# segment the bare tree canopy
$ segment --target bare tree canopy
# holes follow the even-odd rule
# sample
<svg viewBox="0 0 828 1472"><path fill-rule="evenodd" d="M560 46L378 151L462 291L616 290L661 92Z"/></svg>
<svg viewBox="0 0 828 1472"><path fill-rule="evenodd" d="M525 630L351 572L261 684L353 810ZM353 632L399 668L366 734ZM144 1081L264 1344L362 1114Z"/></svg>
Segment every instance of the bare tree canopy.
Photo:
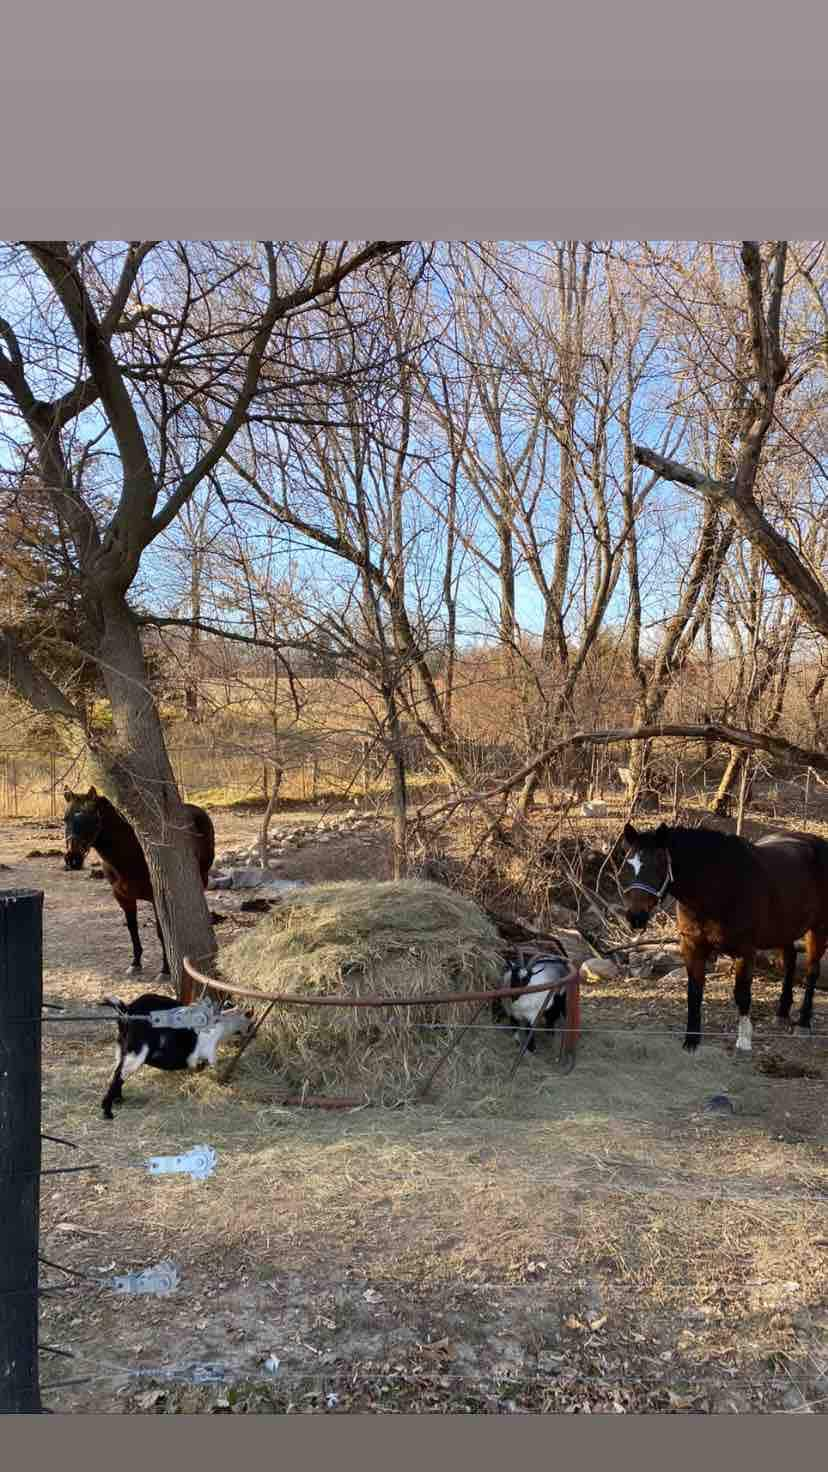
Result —
<svg viewBox="0 0 828 1472"><path fill-rule="evenodd" d="M208 753L246 751L262 770L269 815L301 763L335 752L366 796L375 779L393 796L395 869L406 871L409 809L416 785L436 781L459 798L509 794L522 815L559 778L586 792L599 748L628 740L629 802L657 777L660 737L673 734L727 749L714 779L724 804L752 751L824 771L828 523L825 513L828 263L824 242L544 241L540 242L30 241L0 245L0 665L7 687L0 746L18 729L90 762L144 844L176 980L182 952L209 957L215 945L169 750L185 730Z"/></svg>

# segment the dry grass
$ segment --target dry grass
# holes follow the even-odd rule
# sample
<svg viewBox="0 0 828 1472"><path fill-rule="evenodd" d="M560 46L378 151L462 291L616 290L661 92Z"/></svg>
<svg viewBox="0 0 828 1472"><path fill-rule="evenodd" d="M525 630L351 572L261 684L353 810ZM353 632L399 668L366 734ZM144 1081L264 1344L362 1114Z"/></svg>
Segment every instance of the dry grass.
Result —
<svg viewBox="0 0 828 1472"><path fill-rule="evenodd" d="M280 1107L274 1096L305 1082L304 1063L289 1060L281 1080L271 1065L271 1039L294 1015L280 1010L271 1038L251 1046L228 1087L211 1072L194 1077L143 1070L128 1082L114 1125L102 1120L99 1102L111 1070L114 1028L75 1023L44 1028L44 1131L78 1142L78 1154L46 1141L44 1166L99 1161L101 1172L43 1177L42 1253L82 1272L124 1271L170 1258L183 1270L180 1291L165 1303L96 1294L84 1280L43 1302L42 1338L117 1364L225 1360L255 1378L266 1354L278 1353L286 1374L333 1373L342 1395L373 1360L386 1385L391 1365L412 1370L434 1361L461 1387L482 1375L537 1373L541 1351L566 1364L579 1410L589 1376L623 1376L622 1387L654 1381L648 1409L676 1409L672 1396L695 1409L723 1409L705 1383L733 1394L732 1377L755 1379L760 1390L736 1392L741 1410L784 1409L791 1376L801 1377L817 1410L824 1409L827 1198L824 995L812 1044L778 1035L772 1020L780 979L760 974L754 988L754 1056L733 1056L732 978L727 968L710 976L705 993L705 1041L694 1059L680 1049L686 1002L681 979L627 978L583 988L583 1038L573 1074L563 1077L547 1039L509 1081L516 1048L509 1034L486 1027L462 1037L427 1102L395 1109L368 1108L332 1115ZM26 849L45 840L22 827L3 859L16 859L8 884L45 884L46 994L80 1011L117 985L111 967L129 960L119 915L108 893L48 860L23 862ZM216 1148L219 1166L208 1182L148 1179L142 1161L202 1142ZM380 1036L365 1040L364 1094L396 1102L382 1064L389 1013L364 1015ZM144 1409L96 1382L46 1398L56 1410ZM400 1057L413 1083L455 1034L413 1028ZM703 1105L721 1091L735 1101L735 1114L711 1115ZM339 1092L336 1054L313 1092ZM256 952L269 925L265 922L244 936ZM342 984L374 990L363 974L353 972ZM534 1390L562 1384L540 1374ZM223 838L244 820L224 818Z"/></svg>

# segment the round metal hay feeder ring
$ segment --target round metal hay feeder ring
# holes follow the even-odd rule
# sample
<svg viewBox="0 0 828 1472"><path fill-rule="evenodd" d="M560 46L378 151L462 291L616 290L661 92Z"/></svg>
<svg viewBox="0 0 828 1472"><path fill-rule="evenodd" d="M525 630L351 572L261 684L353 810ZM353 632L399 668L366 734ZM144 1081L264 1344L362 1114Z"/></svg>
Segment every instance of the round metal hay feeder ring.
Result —
<svg viewBox="0 0 828 1472"><path fill-rule="evenodd" d="M443 1005L447 1006L476 1002L480 1004L477 1015L484 1004L500 998L551 991L548 982L519 987L500 988L476 992L433 994L410 998L388 997L366 997L346 999L339 997L313 997L268 993L240 986L202 973L186 955L183 960L185 975L205 991L214 990L248 1000L263 1002L268 1004L223 1075L222 1082L227 1081L247 1046L253 1041L266 1017L274 1006L373 1008ZM568 1075L574 1067L580 1028L580 968L573 968L558 981L555 989L565 989L567 998L566 1024L561 1030L559 1062L564 1074ZM435 1076L475 1018L456 1035L417 1096L423 1098Z"/></svg>

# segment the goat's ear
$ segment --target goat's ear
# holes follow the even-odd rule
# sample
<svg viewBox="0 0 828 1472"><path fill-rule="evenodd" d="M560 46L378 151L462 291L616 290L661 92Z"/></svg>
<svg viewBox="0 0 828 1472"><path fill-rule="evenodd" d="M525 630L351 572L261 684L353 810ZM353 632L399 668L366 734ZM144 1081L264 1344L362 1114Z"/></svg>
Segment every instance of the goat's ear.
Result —
<svg viewBox="0 0 828 1472"><path fill-rule="evenodd" d="M74 793L68 787L64 789L64 798L67 803L71 803L74 799Z"/></svg>
<svg viewBox="0 0 828 1472"><path fill-rule="evenodd" d="M628 846L633 847L639 842L639 835L632 824L627 821L623 831L623 837Z"/></svg>

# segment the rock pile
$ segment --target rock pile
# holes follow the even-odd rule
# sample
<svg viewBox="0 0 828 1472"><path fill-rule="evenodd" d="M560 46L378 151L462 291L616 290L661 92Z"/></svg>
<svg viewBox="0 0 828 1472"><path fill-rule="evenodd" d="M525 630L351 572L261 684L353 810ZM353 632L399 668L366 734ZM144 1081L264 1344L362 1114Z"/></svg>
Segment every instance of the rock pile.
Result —
<svg viewBox="0 0 828 1472"><path fill-rule="evenodd" d="M371 842L381 827L382 821L353 809L346 813L299 825L279 824L271 828L267 849L268 869L261 869L260 845L257 838L242 847L217 854L208 884L210 890L261 890L265 888L277 892L303 885L304 881L292 881L278 878L279 863L291 853L313 845L330 843L338 837L360 838L366 842Z"/></svg>

